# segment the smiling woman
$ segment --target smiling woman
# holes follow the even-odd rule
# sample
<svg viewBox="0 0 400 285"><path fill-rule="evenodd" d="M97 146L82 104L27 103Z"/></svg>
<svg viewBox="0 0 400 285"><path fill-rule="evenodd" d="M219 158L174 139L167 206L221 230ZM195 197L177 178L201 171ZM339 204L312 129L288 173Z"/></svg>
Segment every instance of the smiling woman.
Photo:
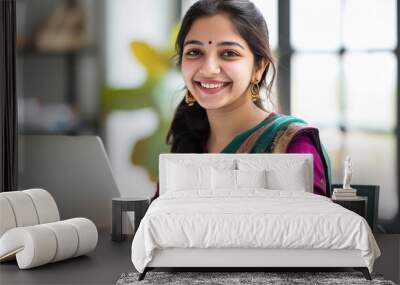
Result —
<svg viewBox="0 0 400 285"><path fill-rule="evenodd" d="M312 153L314 158L314 193L330 197L331 174L329 157L319 137L319 130L299 118L276 113L265 108L259 91L265 88L269 97L276 74L275 65L270 46L267 24L261 13L252 2L244 0L200 0L190 7L183 19L176 42L177 64L181 71L187 89L186 96L178 106L167 136L167 143L171 145L171 153ZM271 80L267 83L266 76L271 71Z"/></svg>

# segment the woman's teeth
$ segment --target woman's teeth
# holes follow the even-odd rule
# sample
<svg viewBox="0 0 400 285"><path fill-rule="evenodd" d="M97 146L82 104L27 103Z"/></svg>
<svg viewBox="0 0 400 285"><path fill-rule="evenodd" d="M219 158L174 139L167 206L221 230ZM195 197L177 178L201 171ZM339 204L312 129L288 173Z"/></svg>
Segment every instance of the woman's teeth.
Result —
<svg viewBox="0 0 400 285"><path fill-rule="evenodd" d="M213 84L201 83L201 86L205 88L211 88L209 89L216 88L220 88L224 86L224 83Z"/></svg>

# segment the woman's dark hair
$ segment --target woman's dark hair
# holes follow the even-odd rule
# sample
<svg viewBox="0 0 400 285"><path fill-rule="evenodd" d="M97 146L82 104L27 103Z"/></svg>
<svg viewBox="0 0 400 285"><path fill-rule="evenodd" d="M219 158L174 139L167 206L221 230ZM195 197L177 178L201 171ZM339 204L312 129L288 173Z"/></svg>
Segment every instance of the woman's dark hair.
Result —
<svg viewBox="0 0 400 285"><path fill-rule="evenodd" d="M234 26L243 39L246 41L254 56L257 68L264 58L268 60L268 64L260 80L259 85L268 91L266 96L270 96L272 87L276 74L276 70L269 42L269 35L267 26L264 17L253 3L247 0L200 0L191 6L185 15L182 21L181 27L176 40L175 46L177 61L177 66L181 68L183 48L184 41L194 21L202 17L211 16L218 14L224 14L228 15ZM176 110L169 130L166 139L167 144L171 144L171 153L202 153L210 134L210 127L205 109L195 102L193 106L188 106L184 99L179 104ZM271 65L273 70L272 78L269 84L266 84L266 75ZM264 109L261 99L254 102L259 108Z"/></svg>

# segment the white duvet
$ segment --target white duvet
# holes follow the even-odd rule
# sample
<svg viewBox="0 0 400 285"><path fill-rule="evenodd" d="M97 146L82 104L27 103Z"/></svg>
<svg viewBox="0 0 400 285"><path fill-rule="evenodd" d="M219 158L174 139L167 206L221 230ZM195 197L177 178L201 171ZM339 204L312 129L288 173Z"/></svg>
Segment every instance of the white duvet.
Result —
<svg viewBox="0 0 400 285"><path fill-rule="evenodd" d="M358 249L370 272L372 272L374 261L381 253L368 224L364 218L334 203L326 197L306 192L257 189L250 189L231 192L219 191L217 197L212 193L193 191L186 191L166 193L155 200L150 206L137 231L132 244L132 261L136 269L141 273L152 259L154 250L168 248L271 248L334 249Z"/></svg>

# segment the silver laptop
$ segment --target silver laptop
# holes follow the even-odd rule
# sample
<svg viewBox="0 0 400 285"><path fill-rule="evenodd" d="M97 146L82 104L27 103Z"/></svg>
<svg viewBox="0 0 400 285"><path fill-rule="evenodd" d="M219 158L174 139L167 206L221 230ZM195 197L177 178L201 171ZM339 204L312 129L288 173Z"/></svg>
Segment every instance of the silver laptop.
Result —
<svg viewBox="0 0 400 285"><path fill-rule="evenodd" d="M113 197L119 197L120 193L112 173L111 166L101 139L96 136L69 136L47 135L26 135L19 138L19 189L36 188L42 188L50 192L55 199L62 219L78 217L85 217L91 219L99 228L110 228L111 222L111 203Z"/></svg>

